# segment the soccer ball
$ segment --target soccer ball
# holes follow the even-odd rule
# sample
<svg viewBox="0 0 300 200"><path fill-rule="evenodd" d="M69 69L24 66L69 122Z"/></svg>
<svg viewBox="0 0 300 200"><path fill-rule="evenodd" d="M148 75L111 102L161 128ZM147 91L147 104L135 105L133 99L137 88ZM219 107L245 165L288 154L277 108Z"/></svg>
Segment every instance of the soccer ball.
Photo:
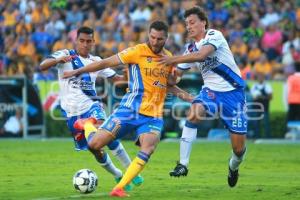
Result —
<svg viewBox="0 0 300 200"><path fill-rule="evenodd" d="M78 171L77 171L73 177L73 184L75 189L81 193L89 193L93 192L96 188L98 184L98 178L96 174L96 173L89 169L82 169Z"/></svg>

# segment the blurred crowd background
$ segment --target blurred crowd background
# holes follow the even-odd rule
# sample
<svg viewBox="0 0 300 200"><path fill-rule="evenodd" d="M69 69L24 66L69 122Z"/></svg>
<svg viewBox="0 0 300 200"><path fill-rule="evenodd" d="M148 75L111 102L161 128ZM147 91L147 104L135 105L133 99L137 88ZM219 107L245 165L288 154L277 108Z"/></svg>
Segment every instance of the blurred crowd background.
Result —
<svg viewBox="0 0 300 200"><path fill-rule="evenodd" d="M170 25L170 33L167 48L175 54L181 53L186 42L185 24L183 18L184 10L196 4L204 8L207 12L210 22L210 28L220 29L228 40L237 62L242 72L244 79L254 79L257 72L265 74L266 79L285 80L289 74L294 72L295 66L300 65L300 0L254 0L250 1L242 0L215 1L209 0L190 1L166 0L113 0L109 1L101 0L42 0L38 1L28 0L0 0L0 74L7 76L19 74L25 74L31 81L42 80L56 80L56 71L40 72L38 66L41 60L54 51L66 48L73 48L77 28L84 25L94 28L96 45L93 53L102 57L106 57L135 44L145 42L147 37L147 27L150 22L157 19L164 20Z"/></svg>

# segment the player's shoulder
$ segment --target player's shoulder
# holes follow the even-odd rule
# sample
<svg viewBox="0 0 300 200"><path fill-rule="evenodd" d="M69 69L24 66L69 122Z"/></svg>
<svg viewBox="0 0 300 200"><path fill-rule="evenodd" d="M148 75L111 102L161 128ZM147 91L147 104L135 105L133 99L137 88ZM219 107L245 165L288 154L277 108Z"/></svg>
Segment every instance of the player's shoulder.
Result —
<svg viewBox="0 0 300 200"><path fill-rule="evenodd" d="M118 53L121 55L127 54L130 53L137 53L143 49L141 49L142 47L139 43L138 45L132 46L125 49Z"/></svg>
<svg viewBox="0 0 300 200"><path fill-rule="evenodd" d="M214 29L208 29L206 35L206 37L218 37L222 36L223 38L223 35L221 31Z"/></svg>
<svg viewBox="0 0 300 200"><path fill-rule="evenodd" d="M54 55L69 56L70 54L70 50L66 49L62 49L58 50L54 52L53 51L53 55Z"/></svg>
<svg viewBox="0 0 300 200"><path fill-rule="evenodd" d="M134 46L137 50L142 50L143 51L149 48L147 44L145 43L141 43Z"/></svg>
<svg viewBox="0 0 300 200"><path fill-rule="evenodd" d="M103 59L99 56L94 55L90 54L89 55L89 59L93 61L98 61Z"/></svg>
<svg viewBox="0 0 300 200"><path fill-rule="evenodd" d="M164 48L163 50L166 55L168 56L172 56L173 55L169 50Z"/></svg>
<svg viewBox="0 0 300 200"><path fill-rule="evenodd" d="M196 43L193 41L191 41L187 43L184 45L185 51L185 53L189 53L188 52L190 53L193 52L198 51L198 49Z"/></svg>

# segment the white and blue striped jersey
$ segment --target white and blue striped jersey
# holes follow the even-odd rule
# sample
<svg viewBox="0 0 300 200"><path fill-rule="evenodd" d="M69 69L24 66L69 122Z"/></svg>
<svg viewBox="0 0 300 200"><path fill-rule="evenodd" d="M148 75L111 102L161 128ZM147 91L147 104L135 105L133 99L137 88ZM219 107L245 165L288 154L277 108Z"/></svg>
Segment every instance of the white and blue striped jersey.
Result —
<svg viewBox="0 0 300 200"><path fill-rule="evenodd" d="M206 34L204 38L199 41L194 43L188 44L184 54L188 54L195 51L201 51L202 46L209 44L215 46L215 51L210 55L203 61L195 63L183 63L176 66L180 69L185 70L189 69L194 66L198 67L202 75L204 82L204 86L212 90L217 91L223 92L245 87L245 83L241 76L240 70L234 60L233 55L226 40L221 32L213 29L209 29Z"/></svg>
<svg viewBox="0 0 300 200"><path fill-rule="evenodd" d="M77 116L81 115L89 110L95 102L95 100L98 100L95 88L95 82L98 75L106 78L113 77L116 73L115 71L109 68L95 72L85 73L79 76L75 77L66 78L62 78L64 71L68 71L72 70L77 69L93 62L101 60L101 58L97 56L90 55L86 58L82 57L77 54L75 50L69 50L65 49L63 50L57 51L48 57L59 58L63 56L71 55L73 57L71 62L57 64L58 74L58 79L60 90L60 95L59 93L61 107L66 114L67 117Z"/></svg>

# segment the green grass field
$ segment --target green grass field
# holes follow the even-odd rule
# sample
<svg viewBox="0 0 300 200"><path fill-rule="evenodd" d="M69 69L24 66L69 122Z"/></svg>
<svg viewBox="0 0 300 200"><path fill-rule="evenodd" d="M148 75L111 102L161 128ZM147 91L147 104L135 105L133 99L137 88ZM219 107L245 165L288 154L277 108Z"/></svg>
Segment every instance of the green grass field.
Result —
<svg viewBox="0 0 300 200"><path fill-rule="evenodd" d="M156 152L143 172L145 183L141 186L133 189L130 199L154 200L159 199L220 199L224 200L243 199L300 199L300 144L254 144L248 141L248 150L247 157L240 169L240 177L237 187L232 189L227 186L227 164L230 153L230 146L228 142L205 142L195 143L191 160L189 175L184 178L169 178L168 171L175 166L175 161L178 157L179 143L172 143L161 142ZM114 185L113 178L98 165L90 154L86 152L74 152L72 140L0 140L0 200L20 199L25 200L29 199L42 200L71 199L109 199L108 193ZM89 168L95 171L99 178L99 184L97 190L89 195L81 195L74 190L72 184L72 175L81 168ZM138 149L130 142L123 142L132 158Z"/></svg>

